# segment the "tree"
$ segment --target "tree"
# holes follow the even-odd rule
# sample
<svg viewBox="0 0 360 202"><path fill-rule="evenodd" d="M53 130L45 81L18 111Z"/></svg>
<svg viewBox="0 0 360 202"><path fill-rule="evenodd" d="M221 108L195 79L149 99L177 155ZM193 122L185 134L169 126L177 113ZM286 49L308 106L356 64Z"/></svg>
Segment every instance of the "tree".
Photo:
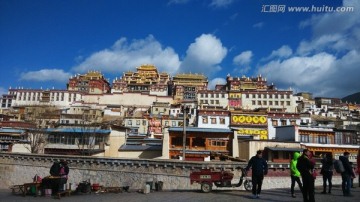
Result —
<svg viewBox="0 0 360 202"><path fill-rule="evenodd" d="M93 154L96 149L103 149L106 140L104 135L100 133L100 129L103 128L98 124L80 124L79 127L75 127L73 130L77 137L75 140L75 142L77 145L81 154L83 155L87 155L89 156Z"/></svg>
<svg viewBox="0 0 360 202"><path fill-rule="evenodd" d="M46 128L51 127L59 118L59 109L53 106L29 106L25 108L25 121L34 125L34 128L26 128L25 138L29 144L26 144L24 147L32 153L44 153L44 149L47 144L47 133Z"/></svg>
<svg viewBox="0 0 360 202"><path fill-rule="evenodd" d="M25 137L28 142L29 140L29 144L26 144L25 147L27 149L32 153L44 153L44 148L47 142L46 139L46 131L43 129L35 128L33 129L28 129L27 128Z"/></svg>

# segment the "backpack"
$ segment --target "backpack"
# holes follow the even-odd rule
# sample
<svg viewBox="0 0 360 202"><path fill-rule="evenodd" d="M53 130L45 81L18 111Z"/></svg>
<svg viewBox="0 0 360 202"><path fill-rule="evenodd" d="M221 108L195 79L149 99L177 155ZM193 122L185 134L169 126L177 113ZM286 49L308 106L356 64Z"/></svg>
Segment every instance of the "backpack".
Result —
<svg viewBox="0 0 360 202"><path fill-rule="evenodd" d="M53 176L60 176L60 170L61 166L60 168L60 163L56 162L54 162L50 169L50 174Z"/></svg>
<svg viewBox="0 0 360 202"><path fill-rule="evenodd" d="M338 160L335 160L334 163L334 167L337 173L341 173L345 172L345 171L342 161Z"/></svg>

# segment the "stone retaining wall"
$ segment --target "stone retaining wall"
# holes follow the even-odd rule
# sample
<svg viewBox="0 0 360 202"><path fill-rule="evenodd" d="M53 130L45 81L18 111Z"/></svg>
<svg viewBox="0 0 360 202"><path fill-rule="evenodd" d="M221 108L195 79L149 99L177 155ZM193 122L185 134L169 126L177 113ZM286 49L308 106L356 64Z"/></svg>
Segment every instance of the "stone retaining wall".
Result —
<svg viewBox="0 0 360 202"><path fill-rule="evenodd" d="M42 177L48 176L50 168L53 162L63 159L69 162L70 171L68 183L72 183L74 188L80 181L88 180L92 183L98 183L104 186L130 186L131 189L142 189L146 182L155 181L163 181L163 189L173 190L190 189L200 189L200 185L196 184L191 185L189 177L191 171L195 169L207 168L214 169L223 169L232 171L235 175L233 182L236 183L239 179L241 172L236 169L237 166L245 166L245 163L229 162L184 162L177 160L157 160L149 159L149 160L109 158L84 157L74 156L39 155L27 154L18 154L0 153L0 188L7 188L12 185L30 182L36 174ZM290 187L290 182L289 171L286 164L271 164L269 174L264 180L263 189ZM338 176L334 176L333 183L338 185L342 179ZM316 185L322 185L322 178L320 175L316 181Z"/></svg>

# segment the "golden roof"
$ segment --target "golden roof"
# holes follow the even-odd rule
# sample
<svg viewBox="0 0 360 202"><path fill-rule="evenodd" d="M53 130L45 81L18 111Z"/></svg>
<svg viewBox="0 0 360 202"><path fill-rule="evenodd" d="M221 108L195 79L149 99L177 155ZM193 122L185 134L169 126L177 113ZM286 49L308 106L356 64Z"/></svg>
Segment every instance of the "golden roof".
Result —
<svg viewBox="0 0 360 202"><path fill-rule="evenodd" d="M207 77L201 74L184 73L183 73L179 74L178 74L173 77L174 79L178 78L181 79L179 78L184 79L184 78L187 79L198 79L207 80Z"/></svg>
<svg viewBox="0 0 360 202"><path fill-rule="evenodd" d="M90 71L87 73L83 75L88 78L90 77L94 77L101 78L104 76L100 73L102 72L96 71Z"/></svg>
<svg viewBox="0 0 360 202"><path fill-rule="evenodd" d="M138 67L137 68L138 72L140 70L146 70L147 71L152 70L157 72L157 70L156 66L149 64L144 64Z"/></svg>

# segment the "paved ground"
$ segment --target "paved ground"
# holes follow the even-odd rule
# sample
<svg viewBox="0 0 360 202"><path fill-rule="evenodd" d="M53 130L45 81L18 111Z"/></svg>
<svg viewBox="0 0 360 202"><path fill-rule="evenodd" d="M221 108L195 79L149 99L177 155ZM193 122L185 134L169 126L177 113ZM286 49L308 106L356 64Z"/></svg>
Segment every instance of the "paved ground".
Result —
<svg viewBox="0 0 360 202"><path fill-rule="evenodd" d="M153 192L146 194L139 193L135 190L131 190L129 193L125 192L116 194L115 193L91 194L72 195L69 197L63 197L59 200L69 202L115 202L119 201L132 202L140 202L144 201L149 202L186 202L197 201L212 202L219 201L224 202L229 201L230 202L238 201L247 202L252 201L275 202L273 201L286 202L291 201L298 202L302 202L302 197L299 191L297 191L297 198L293 198L290 196L289 189L282 189L264 190L261 195L261 199L251 199L251 195L250 192L234 190L225 190L214 190L210 193L203 193L199 191L190 190L178 191L171 191ZM346 197L342 196L341 187L337 185L333 189L332 194L320 194L322 188L317 187L315 191L316 193L315 197L317 202L351 202L360 201L360 187L356 184L357 187L352 190L353 197ZM16 202L35 201L39 202L48 201L57 201L58 199L47 197L40 197L28 196L24 197L19 195L12 195L11 191L2 189L0 192L0 202Z"/></svg>

